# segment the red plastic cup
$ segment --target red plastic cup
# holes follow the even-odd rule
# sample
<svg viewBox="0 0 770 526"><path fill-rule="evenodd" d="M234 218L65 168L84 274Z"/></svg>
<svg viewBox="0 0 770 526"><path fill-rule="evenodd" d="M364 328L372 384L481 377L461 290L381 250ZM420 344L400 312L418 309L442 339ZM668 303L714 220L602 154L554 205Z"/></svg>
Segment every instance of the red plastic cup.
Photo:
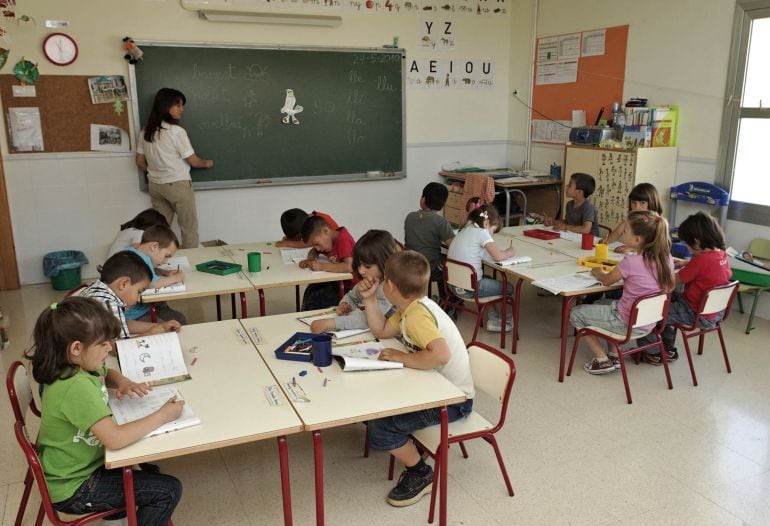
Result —
<svg viewBox="0 0 770 526"><path fill-rule="evenodd" d="M583 233L582 236L581 248L584 250L592 250L594 247L594 237L592 233Z"/></svg>

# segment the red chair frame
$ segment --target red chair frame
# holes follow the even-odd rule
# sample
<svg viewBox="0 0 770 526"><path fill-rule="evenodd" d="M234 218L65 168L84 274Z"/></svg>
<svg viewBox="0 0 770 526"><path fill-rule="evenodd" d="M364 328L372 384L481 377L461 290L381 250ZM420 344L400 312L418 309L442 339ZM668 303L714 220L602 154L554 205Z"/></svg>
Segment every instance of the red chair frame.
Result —
<svg viewBox="0 0 770 526"><path fill-rule="evenodd" d="M694 386L698 385L697 379L693 364L689 343L689 339L697 336L699 337L698 350L698 355L702 355L705 335L710 332L716 331L718 334L726 367L727 373L731 373L731 368L727 352L721 325L728 317L733 302L738 292L740 282L736 280L720 286L716 286L708 289L702 298L697 310L693 323L689 325L681 324L674 324L673 327L681 333ZM734 288L728 300L724 310L719 312L724 312L722 319L716 322L714 327L705 328L699 327L700 320L704 318L708 313L703 312L706 307L709 296L713 291L726 289L732 287Z"/></svg>
<svg viewBox="0 0 770 526"><path fill-rule="evenodd" d="M628 404L632 404L632 399L627 374L626 364L624 358L653 347L658 346L660 350L666 378L669 390L673 388L666 354L664 350L661 334L665 328L665 324L670 306L670 295L666 293L654 293L637 298L632 305L629 320L625 337L621 340L614 339L605 333L588 326L577 331L566 375L571 376L575 358L580 339L584 336L591 335L605 340L614 347L618 355ZM662 312L661 321L647 336L652 335L656 336L657 341L623 351L620 346L636 338L632 333L633 329L637 322L638 314L638 305L645 300L656 298L665 294L665 299Z"/></svg>
<svg viewBox="0 0 770 526"><path fill-rule="evenodd" d="M503 427L507 413L511 390L516 376L516 368L513 360L502 352L486 344L472 340L466 347L477 347L492 354L507 364L510 372L501 401L501 412L497 423L493 428L462 434L451 434L451 422L450 425L450 433L447 438L447 448L454 443L458 443L464 458L469 458L464 442L476 438L481 438L491 445L495 453L509 496L514 497L514 492L500 450L494 435ZM428 455L434 460L434 482L435 482L435 473L439 473L439 457L436 452L432 451L413 436L414 442ZM436 495L437 489L434 483L431 493L430 509L428 522L433 523L434 518ZM391 454L389 464L388 479L393 480L394 474L395 458ZM444 476L449 475L445 472Z"/></svg>
<svg viewBox="0 0 770 526"><path fill-rule="evenodd" d="M502 272L502 278L503 292L500 298L493 300L484 302L480 301L478 294L478 277L475 268L470 264L452 259L448 258L445 260L443 272L445 297L441 307L446 308L450 306L456 309L476 315L476 320L471 341L475 342L477 337L478 331L483 320L483 314L487 308L498 303L502 303L501 316L501 333L500 344L501 348L505 348L506 322L506 304L510 304L512 311L514 306L513 299L508 293L508 289L506 273ZM449 288L449 264L454 264L471 270L471 281L473 293L473 298L462 298L463 304L453 302L449 299L455 295L452 292ZM472 301L476 308L475 310L466 307L465 303ZM512 336L516 338L516 329L514 326Z"/></svg>
<svg viewBox="0 0 770 526"><path fill-rule="evenodd" d="M24 368L23 362L18 361L14 361L10 366L7 372L6 381L6 386L15 421L16 422L21 422L24 426L26 422L26 408L22 407L19 394L16 389L15 381L14 380L19 368ZM21 526L31 491L33 480L32 469L28 467L24 481L24 488L21 501L19 506L14 524L14 526ZM30 411L39 418L41 415L30 390L29 394L30 400L28 407Z"/></svg>

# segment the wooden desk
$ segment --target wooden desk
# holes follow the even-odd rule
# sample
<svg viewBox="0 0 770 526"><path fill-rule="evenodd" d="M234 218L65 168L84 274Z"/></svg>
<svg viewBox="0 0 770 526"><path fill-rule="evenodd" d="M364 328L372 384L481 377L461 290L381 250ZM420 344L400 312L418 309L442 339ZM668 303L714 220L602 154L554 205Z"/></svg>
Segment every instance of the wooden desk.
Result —
<svg viewBox="0 0 770 526"><path fill-rule="evenodd" d="M521 208L522 212L522 216L526 221L526 217L528 210L528 199L525 191L532 190L546 190L555 192L556 202L556 207L550 206L542 198L537 201L538 208L552 211L552 217L558 217L561 209L562 179L543 178L536 181L508 182L499 179L495 181L495 188L503 192L505 196L506 202L504 221L505 227L510 226L511 194L517 194L521 199L523 204ZM464 182L466 173L458 173L454 172L440 171L438 174L450 180L460 181ZM485 173L479 172L482 176Z"/></svg>
<svg viewBox="0 0 770 526"><path fill-rule="evenodd" d="M494 268L507 273L511 281L515 280L512 345L511 352L516 355L519 331L520 295L523 283L530 283L535 280L559 277L585 269L577 265L577 259L568 253L562 252L555 248L558 244L544 246L545 241L525 236L517 237L512 237L509 231L523 227L511 227L503 230L509 234L500 233L495 236L496 241L500 247L505 246L505 239L512 241L518 255L528 255L534 259L531 263L503 267L495 264L488 264ZM559 368L558 381L563 382L564 375L569 316L570 309L577 299L584 295L613 290L622 288L622 284L607 286L596 286L577 291L563 292L558 295L562 297L560 363ZM583 251L588 255L592 255L593 251ZM552 241L563 241L570 243L570 241L557 239Z"/></svg>
<svg viewBox="0 0 770 526"><path fill-rule="evenodd" d="M266 308L264 294L265 289L291 286L295 286L296 311L300 311L299 286L304 285L337 281L340 285L340 300L344 295L344 281L352 279L352 273L314 272L300 268L295 264L283 264L280 248L271 243L265 242L250 243L230 245L223 247L234 262L241 264L245 275L259 293L260 315L264 317ZM247 256L248 252L261 252L261 272L248 272Z"/></svg>
<svg viewBox="0 0 770 526"><path fill-rule="evenodd" d="M524 235L524 230L537 229L542 229L551 230L543 225L519 225L521 226L504 227L500 232L501 235L515 238L546 249L568 255L574 259L583 258L595 255L595 249L585 250L581 248L581 242L573 240L558 238L550 240L545 240ZM612 259L622 259L623 255L611 252L608 256Z"/></svg>
<svg viewBox="0 0 770 526"><path fill-rule="evenodd" d="M278 360L273 351L295 332L307 330L307 326L297 320L297 313L258 318L242 319L241 323L253 339L261 355L282 387L294 378L312 402L293 404L307 431L311 431L314 445L316 496L316 521L318 525L324 525L323 457L321 431L325 429L424 409L440 407L442 411L442 445L439 449L441 473L436 474L439 485L440 524L446 524L446 438L447 434L446 405L463 402L466 398L463 392L434 370L424 371L406 368L393 370L344 373L335 361L321 373L312 363ZM386 346L403 349L402 345L396 340L384 340ZM371 338L371 334L354 337L349 340L363 340ZM301 370L309 371L305 377L298 376ZM328 381L324 387L325 377Z"/></svg>
<svg viewBox="0 0 770 526"><path fill-rule="evenodd" d="M221 308L219 295L226 294L231 294L232 315L236 318L235 303L235 293L240 294L241 304L241 316L246 318L247 312L245 292L255 289L243 271L223 276L198 271L194 268L197 264L212 260L233 261L226 250L226 245L218 247L203 247L192 249L181 249L176 252L176 257L185 256L189 261L193 271L185 274L186 291L168 294L159 294L143 297L142 302L150 304L152 321L155 321L155 311L152 303L162 301L169 301L181 299L216 296L217 320L221 320Z"/></svg>
<svg viewBox="0 0 770 526"><path fill-rule="evenodd" d="M287 444L284 436L302 431L302 423L289 403L273 407L267 401L263 388L276 383L266 364L262 361L237 320L224 321L185 326L179 333L182 348L192 379L175 385L201 421L200 425L144 439L119 450L106 450L105 463L106 468L123 468L129 524L135 526L136 520L133 487L132 465L201 452L238 444L273 438L277 438L279 451L283 497L284 524L292 524ZM246 417L243 413L244 408L257 417ZM195 366L190 366L193 356L197 358Z"/></svg>

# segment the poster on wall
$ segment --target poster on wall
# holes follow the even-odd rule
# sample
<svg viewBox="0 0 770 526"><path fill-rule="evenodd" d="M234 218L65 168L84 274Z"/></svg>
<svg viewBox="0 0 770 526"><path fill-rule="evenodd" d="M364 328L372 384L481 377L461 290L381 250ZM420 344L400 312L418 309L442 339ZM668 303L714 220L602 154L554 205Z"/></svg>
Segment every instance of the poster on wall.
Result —
<svg viewBox="0 0 770 526"><path fill-rule="evenodd" d="M451 51L455 49L455 26L454 22L450 21L422 20L420 24L420 32L418 38L418 46L423 49L433 51Z"/></svg>
<svg viewBox="0 0 770 526"><path fill-rule="evenodd" d="M440 89L459 88L492 88L495 83L495 71L494 62L490 60L480 59L440 58L416 58L410 60L407 65L406 80L407 86L422 88Z"/></svg>
<svg viewBox="0 0 770 526"><path fill-rule="evenodd" d="M542 85L568 83L574 83L577 81L578 59L572 59L570 60L561 60L539 64L537 66L536 81L536 85Z"/></svg>

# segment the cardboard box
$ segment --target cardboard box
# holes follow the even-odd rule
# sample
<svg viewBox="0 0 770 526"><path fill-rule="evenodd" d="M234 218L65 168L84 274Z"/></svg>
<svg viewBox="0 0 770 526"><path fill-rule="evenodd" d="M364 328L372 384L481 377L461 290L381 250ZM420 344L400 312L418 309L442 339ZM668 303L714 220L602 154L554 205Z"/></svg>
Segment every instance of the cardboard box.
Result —
<svg viewBox="0 0 770 526"><path fill-rule="evenodd" d="M464 208L458 208L446 206L444 208L444 218L452 224L459 227L462 223L462 219Z"/></svg>
<svg viewBox="0 0 770 526"><path fill-rule="evenodd" d="M463 194L458 192L454 192L450 190L445 207L454 208L464 208L466 204L467 200L463 198Z"/></svg>

